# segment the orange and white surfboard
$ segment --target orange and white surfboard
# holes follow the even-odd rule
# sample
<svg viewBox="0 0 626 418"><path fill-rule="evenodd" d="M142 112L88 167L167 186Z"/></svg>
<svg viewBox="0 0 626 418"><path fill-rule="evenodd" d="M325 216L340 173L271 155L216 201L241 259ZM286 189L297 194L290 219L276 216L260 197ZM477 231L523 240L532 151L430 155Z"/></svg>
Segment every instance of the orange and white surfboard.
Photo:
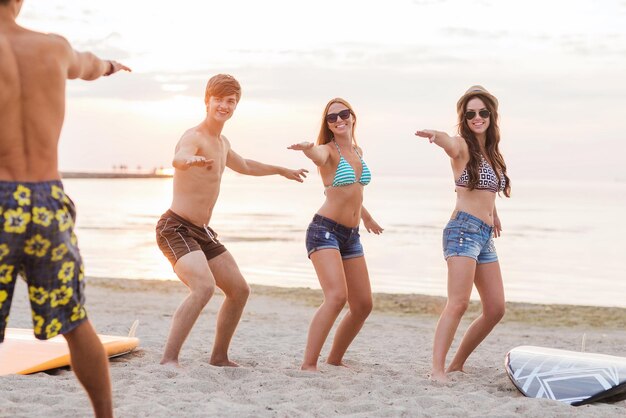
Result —
<svg viewBox="0 0 626 418"><path fill-rule="evenodd" d="M65 339L61 334L46 341L36 339L32 329L6 328L4 341L0 346L0 376L11 374L29 374L70 365L70 357L69 348ZM139 345L139 339L133 336L137 325L137 320L131 329L130 336L98 335L109 358L129 353Z"/></svg>

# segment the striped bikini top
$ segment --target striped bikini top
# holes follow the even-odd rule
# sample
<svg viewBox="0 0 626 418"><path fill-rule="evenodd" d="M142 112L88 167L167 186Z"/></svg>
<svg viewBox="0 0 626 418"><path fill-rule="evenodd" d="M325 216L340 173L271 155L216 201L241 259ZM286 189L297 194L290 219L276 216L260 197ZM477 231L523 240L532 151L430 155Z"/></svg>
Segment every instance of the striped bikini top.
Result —
<svg viewBox="0 0 626 418"><path fill-rule="evenodd" d="M355 171L343 156L337 143L333 140L340 156L339 163L336 170L332 185L324 187L339 187L353 184L357 182ZM371 172L359 153L355 147L355 151L359 157L362 167L361 178L357 181L365 186L371 181Z"/></svg>
<svg viewBox="0 0 626 418"><path fill-rule="evenodd" d="M506 180L504 175L497 176L494 170L481 153L481 161L479 165L479 180L476 189L481 190L486 190L495 193L503 191L506 185ZM469 175L466 167L460 177L455 182L456 186L463 187L468 187L469 183Z"/></svg>

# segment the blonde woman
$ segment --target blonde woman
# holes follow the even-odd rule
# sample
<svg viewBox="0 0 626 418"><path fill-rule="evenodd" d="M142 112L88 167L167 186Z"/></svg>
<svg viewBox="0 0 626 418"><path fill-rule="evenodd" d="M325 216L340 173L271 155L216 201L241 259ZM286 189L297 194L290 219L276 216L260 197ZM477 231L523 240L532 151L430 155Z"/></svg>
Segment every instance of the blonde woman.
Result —
<svg viewBox="0 0 626 418"><path fill-rule="evenodd" d="M369 276L359 235L359 224L362 219L367 231L377 234L384 232L363 205L364 187L371 181L371 174L362 156L363 152L357 145L354 135L357 120L355 112L348 102L338 97L329 101L324 110L320 131L316 144L307 142L291 145L289 149L301 151L317 165L325 188L326 199L313 218L306 232L306 247L319 279L325 299L312 318L301 370L316 371L318 359L323 345L334 323L347 301L349 309L337 328L331 350L326 361L329 365L344 366L343 358L349 346L362 327L372 308L372 297Z"/></svg>

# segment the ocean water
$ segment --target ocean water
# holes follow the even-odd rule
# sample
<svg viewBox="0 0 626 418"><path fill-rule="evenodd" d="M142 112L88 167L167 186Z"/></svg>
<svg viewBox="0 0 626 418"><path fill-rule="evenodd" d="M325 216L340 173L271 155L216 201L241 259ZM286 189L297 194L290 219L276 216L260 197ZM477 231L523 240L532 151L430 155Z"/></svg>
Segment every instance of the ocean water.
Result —
<svg viewBox="0 0 626 418"><path fill-rule="evenodd" d="M626 183L525 182L516 181L511 199L498 198L497 205L504 232L496 242L505 284L506 297L509 301L626 307L626 284L621 247L626 231L620 216L626 207ZM319 178L313 174L302 184L275 177L256 178L226 173L211 225L237 261L242 272L250 283L291 287L320 288L304 246L304 235L308 223L325 198ZM453 209L455 196L451 180L377 176L366 189L364 205L385 230L382 235L368 234L363 228L361 234L373 289L377 292L412 293L446 296L446 265L442 255L441 242L442 230ZM88 277L178 280L156 244L154 227L158 218L171 204L172 179L69 179L64 181L66 190L76 203L78 211L76 230Z"/></svg>

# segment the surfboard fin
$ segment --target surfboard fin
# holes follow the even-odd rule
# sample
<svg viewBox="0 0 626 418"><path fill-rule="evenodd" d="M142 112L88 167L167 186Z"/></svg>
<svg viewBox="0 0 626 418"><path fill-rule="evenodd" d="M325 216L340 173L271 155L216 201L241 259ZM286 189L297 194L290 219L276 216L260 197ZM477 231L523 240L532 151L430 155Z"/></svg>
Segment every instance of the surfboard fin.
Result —
<svg viewBox="0 0 626 418"><path fill-rule="evenodd" d="M135 320L131 326L128 335L128 337L135 337L137 328L138 328L139 322L139 320Z"/></svg>
<svg viewBox="0 0 626 418"><path fill-rule="evenodd" d="M581 346L581 352L585 352L586 348L586 333L583 333L582 337Z"/></svg>

